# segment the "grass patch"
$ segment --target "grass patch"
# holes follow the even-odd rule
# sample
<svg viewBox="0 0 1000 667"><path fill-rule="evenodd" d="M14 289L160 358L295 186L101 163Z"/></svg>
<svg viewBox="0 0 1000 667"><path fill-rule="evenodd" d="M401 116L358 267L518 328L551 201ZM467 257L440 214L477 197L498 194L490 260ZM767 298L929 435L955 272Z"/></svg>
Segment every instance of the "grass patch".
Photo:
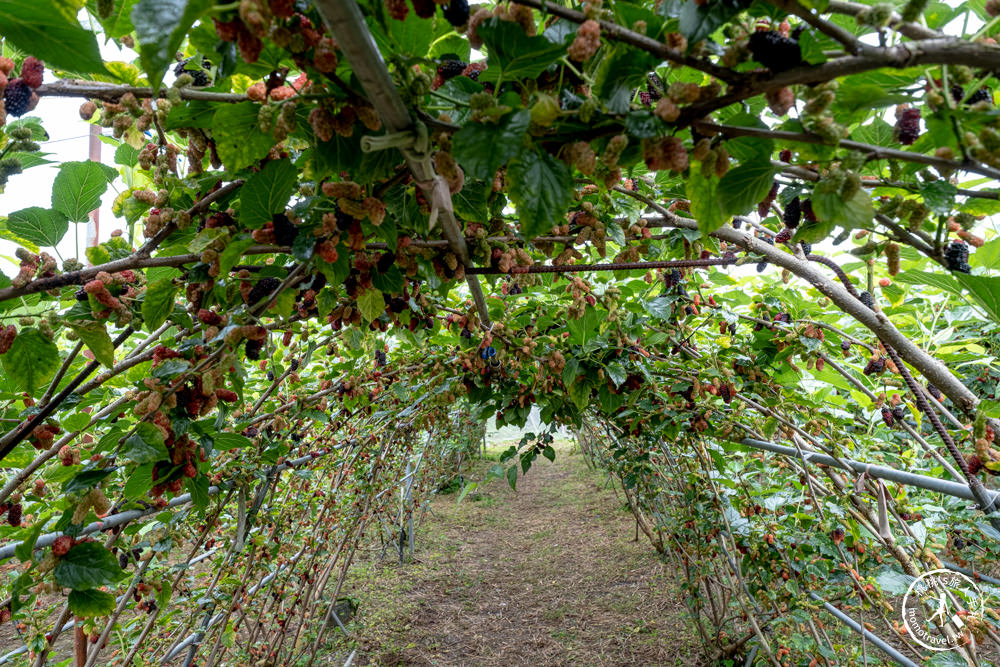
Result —
<svg viewBox="0 0 1000 667"><path fill-rule="evenodd" d="M484 474L507 448L506 443L488 448L487 458L473 462L463 471L466 481L475 480L478 486L458 504L456 494L435 497L417 530L415 562L397 565L390 551L386 562L378 562L379 548L368 549L350 574L342 594L360 600L358 614L349 626L356 642L333 634L327 650L335 653L358 646L358 665L470 665L497 667L517 664L644 665L703 664L698 642L688 624L677 590L678 577L657 558L648 541L633 542L634 521L619 511L621 503L601 473L587 468L582 457L559 443L554 464L539 457L527 474L519 477L516 492L502 479L484 483Z"/></svg>

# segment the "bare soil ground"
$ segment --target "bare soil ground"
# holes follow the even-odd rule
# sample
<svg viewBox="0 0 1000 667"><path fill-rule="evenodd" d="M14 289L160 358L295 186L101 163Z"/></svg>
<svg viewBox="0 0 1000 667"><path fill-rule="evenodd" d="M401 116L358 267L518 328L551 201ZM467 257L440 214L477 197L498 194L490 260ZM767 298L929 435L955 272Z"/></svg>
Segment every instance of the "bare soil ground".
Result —
<svg viewBox="0 0 1000 667"><path fill-rule="evenodd" d="M636 543L634 520L600 473L588 470L582 457L562 445L554 464L540 458L513 492L504 480L482 485L458 504L456 494L437 497L416 533L416 559L399 566L392 548L381 562L376 551L368 561L358 561L343 593L359 600L358 615L349 627L356 641L328 647L335 655L352 646L359 648L357 665L553 666L560 665L696 665L704 663L696 635L687 622L672 567L660 561L644 536ZM481 481L486 462L469 478Z"/></svg>

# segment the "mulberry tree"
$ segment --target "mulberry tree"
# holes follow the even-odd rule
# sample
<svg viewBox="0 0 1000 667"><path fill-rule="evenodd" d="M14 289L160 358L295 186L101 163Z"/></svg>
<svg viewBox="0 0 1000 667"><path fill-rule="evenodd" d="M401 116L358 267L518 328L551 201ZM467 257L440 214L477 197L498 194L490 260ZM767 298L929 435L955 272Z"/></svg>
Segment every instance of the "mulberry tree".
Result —
<svg viewBox="0 0 1000 667"><path fill-rule="evenodd" d="M3 464L0 618L16 623L21 640L2 660L41 664L70 657L55 647L62 632L73 632L77 665L144 664L186 656L186 664L312 664L357 548L375 535L399 535L415 505L398 506L399 488L418 505L448 483L479 448L486 419L522 426L535 406L548 428L506 451L491 472L515 485L540 456L553 458L552 429L567 426L589 459L614 475L650 544L686 578L687 609L711 659L778 664L861 663L872 648L898 664L974 664L997 648L997 605L956 598L963 619L927 624L954 651L934 652L903 622L898 598L924 572L942 568L978 578L987 599L995 592L1000 519L990 478L1000 470L997 346L1000 342L1000 245L993 215L1000 211L1000 122L993 95L1000 64L996 3L713 0L468 3L464 0L99 0L89 3L13 0L0 5L0 186L29 189L37 169L58 169L49 206L0 207L0 460ZM42 113L54 97L78 98L80 117L114 147L112 161L49 164ZM75 239L101 202L112 206L111 231L83 248Z"/></svg>

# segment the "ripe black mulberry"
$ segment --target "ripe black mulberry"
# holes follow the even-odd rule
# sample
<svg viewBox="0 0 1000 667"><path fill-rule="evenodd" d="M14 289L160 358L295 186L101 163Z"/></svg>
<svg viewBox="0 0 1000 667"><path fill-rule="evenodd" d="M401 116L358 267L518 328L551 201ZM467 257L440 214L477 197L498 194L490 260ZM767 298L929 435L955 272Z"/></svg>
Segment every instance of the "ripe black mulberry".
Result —
<svg viewBox="0 0 1000 667"><path fill-rule="evenodd" d="M443 17L454 27L460 27L468 23L470 16L470 8L467 0L451 0L447 6L442 9Z"/></svg>
<svg viewBox="0 0 1000 667"><path fill-rule="evenodd" d="M944 256L946 267L952 271L964 273L971 273L971 268L968 263L969 253L968 245L963 241L957 240L951 242L945 249Z"/></svg>
<svg viewBox="0 0 1000 667"><path fill-rule="evenodd" d="M245 352L247 359L254 361L259 360L261 355L261 352L264 346L264 339L259 340L247 340L245 344Z"/></svg>
<svg viewBox="0 0 1000 667"><path fill-rule="evenodd" d="M299 232L298 228L283 214L276 214L272 220L276 242L280 245L287 246L291 246Z"/></svg>
<svg viewBox="0 0 1000 667"><path fill-rule="evenodd" d="M783 213L783 221L786 227L790 229L795 229L800 223L802 215L802 207L799 197L794 197L786 206Z"/></svg>
<svg viewBox="0 0 1000 667"><path fill-rule="evenodd" d="M460 75L463 73L468 64L460 60L452 60L450 59L442 61L437 70L437 74L445 81Z"/></svg>
<svg viewBox="0 0 1000 667"><path fill-rule="evenodd" d="M885 369L885 360L880 357L871 357L863 371L866 376L880 375Z"/></svg>
<svg viewBox="0 0 1000 667"><path fill-rule="evenodd" d="M899 142L904 145L912 145L919 138L921 114L920 110L915 108L907 108L903 109L897 109L897 122L895 128L895 132Z"/></svg>
<svg viewBox="0 0 1000 667"><path fill-rule="evenodd" d="M265 277L257 282L250 291L247 300L248 305L254 305L266 297L270 296L281 284L277 278L271 277Z"/></svg>
<svg viewBox="0 0 1000 667"><path fill-rule="evenodd" d="M981 102L988 102L992 103L993 99L992 91L986 87L982 87L970 95L965 104L974 105Z"/></svg>
<svg viewBox="0 0 1000 667"><path fill-rule="evenodd" d="M775 31L756 31L749 37L748 48L754 59L769 69L773 72L782 72L798 66L802 61L802 55L800 46L797 40L786 37Z"/></svg>
<svg viewBox="0 0 1000 667"><path fill-rule="evenodd" d="M10 81L3 92L3 99L7 113L18 118L28 111L31 104L32 89L22 78L17 78Z"/></svg>
<svg viewBox="0 0 1000 667"><path fill-rule="evenodd" d="M211 66L211 62L203 58L201 62L201 68L195 64L191 64L193 57L179 62L174 69L174 74L179 77L184 74L190 75L193 79L192 86L202 87L210 85L211 79L208 70Z"/></svg>

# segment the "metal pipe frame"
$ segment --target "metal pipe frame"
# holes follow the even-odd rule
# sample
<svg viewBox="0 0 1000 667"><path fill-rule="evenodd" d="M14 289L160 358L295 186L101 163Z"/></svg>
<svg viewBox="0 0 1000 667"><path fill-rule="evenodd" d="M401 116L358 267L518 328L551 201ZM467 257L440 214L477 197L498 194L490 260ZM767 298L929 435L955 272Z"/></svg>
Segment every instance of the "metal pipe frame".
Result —
<svg viewBox="0 0 1000 667"><path fill-rule="evenodd" d="M410 134L414 139L426 134L426 128L418 125L411 116L396 88L371 33L355 0L314 0L314 4L350 64L364 91L382 120L388 134ZM417 184L423 191L442 224L442 228L452 250L464 266L470 266L470 258L466 242L454 213L451 197L447 184L435 172L426 141L423 146L400 148ZM487 304L478 278L468 273L466 279L483 327L489 329L491 325Z"/></svg>

